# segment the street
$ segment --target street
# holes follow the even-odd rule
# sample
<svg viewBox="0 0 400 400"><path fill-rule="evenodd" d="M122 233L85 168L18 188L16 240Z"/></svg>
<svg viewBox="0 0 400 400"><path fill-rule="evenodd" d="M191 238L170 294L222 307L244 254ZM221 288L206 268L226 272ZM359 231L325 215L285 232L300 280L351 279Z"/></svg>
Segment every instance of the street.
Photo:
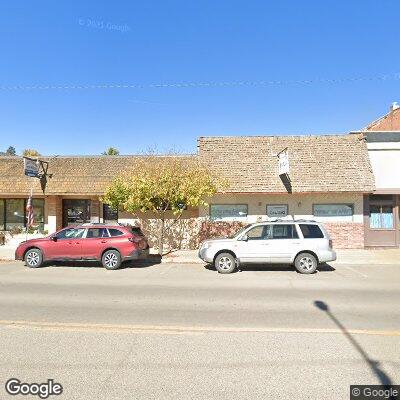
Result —
<svg viewBox="0 0 400 400"><path fill-rule="evenodd" d="M0 398L27 398L7 395L4 386L7 380L13 377L25 382L45 382L51 378L63 386L63 395L51 398L70 399L255 399L277 398L284 399L348 399L350 384L400 384L400 265L350 265L324 266L314 275L302 275L285 266L252 266L230 275L221 275L208 266L188 264L131 265L118 271L108 271L95 264L52 266L31 270L19 262L2 262L0 266Z"/></svg>

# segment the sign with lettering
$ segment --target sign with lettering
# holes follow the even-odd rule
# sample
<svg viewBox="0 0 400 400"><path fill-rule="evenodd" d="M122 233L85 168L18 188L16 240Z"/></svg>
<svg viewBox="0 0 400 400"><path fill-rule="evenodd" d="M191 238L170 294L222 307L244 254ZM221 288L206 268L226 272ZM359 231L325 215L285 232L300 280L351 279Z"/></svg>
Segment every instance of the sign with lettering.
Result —
<svg viewBox="0 0 400 400"><path fill-rule="evenodd" d="M280 204L282 205L267 205L266 212L268 217L276 218L280 218L285 217L288 215L288 205L284 204Z"/></svg>
<svg viewBox="0 0 400 400"><path fill-rule="evenodd" d="M31 158L25 157L24 158L24 173L26 176L33 177L38 177L39 175L39 164L38 160L35 160Z"/></svg>

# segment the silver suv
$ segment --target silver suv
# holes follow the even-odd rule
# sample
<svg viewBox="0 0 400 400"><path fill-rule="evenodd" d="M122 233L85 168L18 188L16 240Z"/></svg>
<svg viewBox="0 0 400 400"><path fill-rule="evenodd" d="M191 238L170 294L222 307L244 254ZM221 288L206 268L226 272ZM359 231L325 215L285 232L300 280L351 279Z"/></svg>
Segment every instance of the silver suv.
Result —
<svg viewBox="0 0 400 400"><path fill-rule="evenodd" d="M297 271L304 274L310 274L316 271L318 264L336 260L336 254L332 247L332 242L323 225L314 221L299 220L291 221L277 220L247 225L230 238L207 240L202 243L199 252L199 258L208 263L213 263L218 272L226 274L234 271L242 263L266 263L289 264L294 265Z"/></svg>

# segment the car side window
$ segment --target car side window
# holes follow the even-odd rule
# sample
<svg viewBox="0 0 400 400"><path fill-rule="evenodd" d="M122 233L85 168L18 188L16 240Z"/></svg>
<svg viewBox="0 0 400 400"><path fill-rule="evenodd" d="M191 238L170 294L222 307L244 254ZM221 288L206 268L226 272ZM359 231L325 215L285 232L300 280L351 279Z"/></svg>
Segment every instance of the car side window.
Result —
<svg viewBox="0 0 400 400"><path fill-rule="evenodd" d="M59 232L56 236L58 240L63 240L67 239L80 238L82 237L85 231L85 228L68 228Z"/></svg>
<svg viewBox="0 0 400 400"><path fill-rule="evenodd" d="M248 240L263 240L264 238L264 226L260 225L262 226L257 226L253 228L246 232L246 234L248 238Z"/></svg>
<svg viewBox="0 0 400 400"><path fill-rule="evenodd" d="M298 238L298 234L294 224L289 224L285 225L283 224L275 224L277 225L273 225L273 239L296 239Z"/></svg>
<svg viewBox="0 0 400 400"><path fill-rule="evenodd" d="M117 229L108 229L109 233L111 237L115 237L119 236L124 235L124 232L121 231Z"/></svg>
<svg viewBox="0 0 400 400"><path fill-rule="evenodd" d="M100 238L109 237L108 232L106 228L89 228L87 233L86 238Z"/></svg>
<svg viewBox="0 0 400 400"><path fill-rule="evenodd" d="M310 224L299 224L299 226L303 235L304 239L313 238L324 238L324 234L323 233L318 225Z"/></svg>

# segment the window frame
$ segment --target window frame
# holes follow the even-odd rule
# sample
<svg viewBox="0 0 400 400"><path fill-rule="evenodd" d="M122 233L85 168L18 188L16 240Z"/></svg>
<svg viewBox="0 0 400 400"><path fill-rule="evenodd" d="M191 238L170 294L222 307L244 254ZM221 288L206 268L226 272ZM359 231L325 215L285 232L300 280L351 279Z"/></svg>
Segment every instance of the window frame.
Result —
<svg viewBox="0 0 400 400"><path fill-rule="evenodd" d="M217 221L215 222L222 221L220 222L227 221L233 221L237 220L237 218L243 219L247 219L247 218L249 214L249 207L247 203L210 203L209 206L209 216L212 221ZM231 217L224 219L212 217L212 213L211 211L213 206L245 206L246 208L246 215L242 217Z"/></svg>

